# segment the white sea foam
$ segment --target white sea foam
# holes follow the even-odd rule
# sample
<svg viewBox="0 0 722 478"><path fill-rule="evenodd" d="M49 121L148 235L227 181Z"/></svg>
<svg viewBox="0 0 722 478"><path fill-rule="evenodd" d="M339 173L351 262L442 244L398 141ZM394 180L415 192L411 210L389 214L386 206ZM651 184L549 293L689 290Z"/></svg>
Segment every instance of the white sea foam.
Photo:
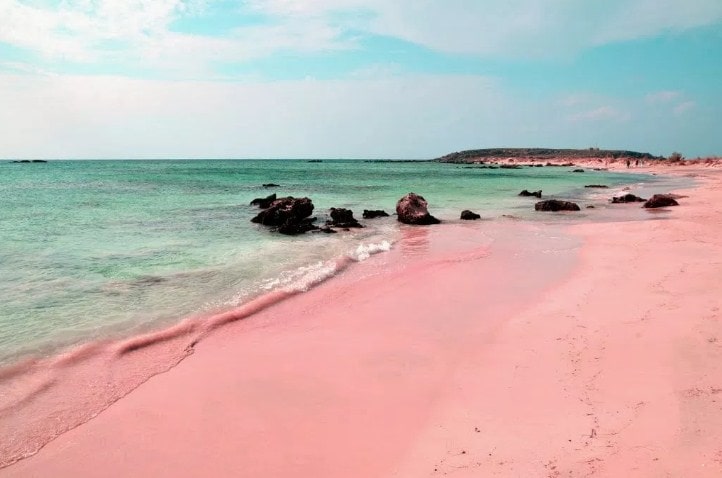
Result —
<svg viewBox="0 0 722 478"><path fill-rule="evenodd" d="M392 245L388 240L384 240L377 244L372 243L370 244L359 244L355 250L349 253L349 257L358 262L361 262L366 260L374 254L381 252L386 252L391 251Z"/></svg>

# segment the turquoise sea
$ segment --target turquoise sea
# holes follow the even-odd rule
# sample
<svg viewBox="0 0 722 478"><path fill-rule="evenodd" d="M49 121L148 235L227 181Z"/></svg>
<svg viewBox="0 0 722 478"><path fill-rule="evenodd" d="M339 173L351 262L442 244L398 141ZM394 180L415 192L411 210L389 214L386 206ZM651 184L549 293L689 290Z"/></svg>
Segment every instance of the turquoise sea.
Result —
<svg viewBox="0 0 722 478"><path fill-rule="evenodd" d="M545 194L586 201L599 201L624 184L649 185L658 180L653 176L593 171L571 174L571 168L555 167L512 169L489 169L431 162L324 161L290 160L168 160L164 161L51 161L47 163L0 163L0 365L25 356L43 356L67 346L101 338L129 336L171 324L191 314L233 307L263 292L281 287L303 288L328 272L324 262L344 254L361 261L370 253L392 247L400 227L394 217L364 221L366 228L332 235L311 234L295 237L280 236L250 222L257 209L249 206L250 200L276 192L280 196L307 196L313 200L320 223L326 219L329 207L350 207L360 221L362 209L384 209L391 214L399 198L410 190L426 197L432 213L444 221L458 221L460 210L470 208L489 220L499 220L505 214L533 220L548 220L548 215L533 212L533 199L516 197L520 189L543 190ZM593 182L611 185L612 191L589 190L582 187ZM278 189L263 189L263 183L278 183ZM482 229L488 221L477 222Z"/></svg>

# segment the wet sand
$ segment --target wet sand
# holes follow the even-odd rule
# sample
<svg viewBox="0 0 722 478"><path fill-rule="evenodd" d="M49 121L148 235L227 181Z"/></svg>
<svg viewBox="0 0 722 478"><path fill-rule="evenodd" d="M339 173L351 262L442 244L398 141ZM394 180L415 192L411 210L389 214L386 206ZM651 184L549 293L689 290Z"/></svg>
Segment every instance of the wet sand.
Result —
<svg viewBox="0 0 722 478"><path fill-rule="evenodd" d="M36 455L0 470L0 476L341 476L350 477L389 476L720 476L722 469L722 241L722 176L719 169L684 169L683 174L697 174L700 183L678 207L648 213L659 220L556 225L499 222L492 243L477 224L405 229L404 239L390 253L377 256L310 291L274 305L245 320L227 325L196 345L194 353L172 369L154 377L86 423L56 438Z"/></svg>

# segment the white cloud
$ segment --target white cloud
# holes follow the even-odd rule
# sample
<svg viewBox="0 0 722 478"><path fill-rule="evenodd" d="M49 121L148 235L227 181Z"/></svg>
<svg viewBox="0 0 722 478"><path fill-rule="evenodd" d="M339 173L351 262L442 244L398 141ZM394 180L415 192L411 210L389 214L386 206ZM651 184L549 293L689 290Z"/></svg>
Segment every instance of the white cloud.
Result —
<svg viewBox="0 0 722 478"><path fill-rule="evenodd" d="M238 28L224 37L173 32L172 25L177 19L202 13L204 6L203 0L66 0L55 6L40 3L26 4L16 0L0 0L0 43L5 43L35 52L47 60L63 60L78 63L106 63L118 67L129 66L160 70L180 71L185 74L210 75L209 67L215 63L234 62L267 56L279 50L310 51L332 50L353 47L353 42L341 39L342 31L327 22L311 19L286 20L282 23Z"/></svg>
<svg viewBox="0 0 722 478"><path fill-rule="evenodd" d="M604 105L605 106L600 106L593 109L575 113L568 116L569 120L573 122L588 121L628 121L632 116L627 112L612 106Z"/></svg>
<svg viewBox="0 0 722 478"><path fill-rule="evenodd" d="M173 24L177 19L200 14L213 3L208 0L64 0L59 3L0 0L0 41L36 52L46 59L78 62L124 64L149 68L176 70L201 77L209 73L212 65L225 62L238 62L271 55L278 51L317 52L357 47L350 35L365 34L385 35L414 43L440 52L488 57L538 57L570 54L596 45L644 37L716 23L722 21L722 2L714 0L609 0L604 2L557 0L394 0L248 0L235 4L233 14L265 14L267 22L243 26L221 36L195 35L173 31Z"/></svg>
<svg viewBox="0 0 722 478"><path fill-rule="evenodd" d="M585 102L564 107L562 98L522 98L495 80L478 76L408 75L378 75L361 73L347 80L309 80L266 82L156 81L103 76L42 76L35 74L0 74L0 124L4 125L0 140L0 158L86 158L345 157L428 158L463 149L505 146L573 147L586 148L592 146L638 150L662 155L678 149L690 156L719 153L720 137L714 134L719 115L715 109L703 109L683 122L670 121L670 111L649 105L644 98L632 99L579 94ZM694 107L679 103L681 111Z"/></svg>
<svg viewBox="0 0 722 478"><path fill-rule="evenodd" d="M119 77L83 76L44 77L21 75L0 75L0 122L4 129L0 139L0 157L142 158L157 157L420 157L445 154L447 144L472 146L505 130L500 119L506 115L502 94L491 80L483 77L462 76L450 77L423 76L327 81L312 80L233 83L229 82L133 80Z"/></svg>
<svg viewBox="0 0 722 478"><path fill-rule="evenodd" d="M697 104L693 101L686 101L676 105L673 109L673 111L676 115L680 115L693 109L696 105Z"/></svg>
<svg viewBox="0 0 722 478"><path fill-rule="evenodd" d="M722 3L718 0L608 0L604 2L556 0L491 0L483 2L464 0L253 0L249 2L255 10L281 17L311 17L337 21L332 14L342 12L362 12L364 21L353 17L353 27L372 33L391 36L424 46L436 51L484 56L512 55L522 57L535 57L568 53L603 44L652 36L668 31L680 31L701 26L714 24L722 20Z"/></svg>
<svg viewBox="0 0 722 478"><path fill-rule="evenodd" d="M681 96L681 92L675 91L666 90L664 91L660 91L648 94L645 98L646 102L650 104L663 104L671 102Z"/></svg>

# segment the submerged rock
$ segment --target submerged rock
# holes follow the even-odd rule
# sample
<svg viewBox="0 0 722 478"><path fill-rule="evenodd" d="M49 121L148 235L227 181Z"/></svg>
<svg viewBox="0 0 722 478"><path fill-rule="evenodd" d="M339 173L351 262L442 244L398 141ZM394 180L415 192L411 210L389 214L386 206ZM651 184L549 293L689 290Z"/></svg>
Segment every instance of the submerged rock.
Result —
<svg viewBox="0 0 722 478"><path fill-rule="evenodd" d="M295 235L302 234L306 232L318 230L319 228L312 223L317 220L315 218L308 218L298 222L293 221L289 220L275 230L281 234L288 235Z"/></svg>
<svg viewBox="0 0 722 478"><path fill-rule="evenodd" d="M563 201L554 199L542 201L535 203L535 211L549 211L553 212L560 211L580 211L580 207L575 203L567 201Z"/></svg>
<svg viewBox="0 0 722 478"><path fill-rule="evenodd" d="M364 210L363 213L362 217L365 219L371 219L381 217L387 217L390 215L383 210Z"/></svg>
<svg viewBox="0 0 722 478"><path fill-rule="evenodd" d="M280 185L279 184L271 183L266 183L262 185L265 188L273 188L280 187Z"/></svg>
<svg viewBox="0 0 722 478"><path fill-rule="evenodd" d="M617 197L613 197L610 201L615 204L620 203L643 202L647 200L637 196L630 193L621 196Z"/></svg>
<svg viewBox="0 0 722 478"><path fill-rule="evenodd" d="M669 194L655 194L648 200L647 200L643 206L645 208L656 208L674 206L678 206L679 204L676 200L674 196Z"/></svg>
<svg viewBox="0 0 722 478"><path fill-rule="evenodd" d="M463 220L475 220L480 219L481 216L469 210L465 210L461 212L460 219Z"/></svg>
<svg viewBox="0 0 722 478"><path fill-rule="evenodd" d="M584 169L575 169L571 172L576 173L583 173L585 172Z"/></svg>
<svg viewBox="0 0 722 478"><path fill-rule="evenodd" d="M417 225L428 225L442 222L428 213L428 205L426 201L423 197L412 192L405 195L397 202L396 209L398 217L398 221L406 224Z"/></svg>
<svg viewBox="0 0 722 478"><path fill-rule="evenodd" d="M606 185L596 184L589 184L591 185L586 185L583 187L588 188L603 188L605 189L610 187Z"/></svg>
<svg viewBox="0 0 722 478"><path fill-rule="evenodd" d="M542 195L542 190L531 192L525 189L521 191L518 195L518 196L527 197L536 197L540 199L541 199Z"/></svg>
<svg viewBox="0 0 722 478"><path fill-rule="evenodd" d="M353 217L353 211L349 209L341 208L330 208L331 221L327 221L327 225L336 227L345 228L360 228L364 227Z"/></svg>
<svg viewBox="0 0 722 478"><path fill-rule="evenodd" d="M259 198L253 199L250 203L251 206L257 206L262 209L266 209L271 206L271 205L277 198L275 193L264 198Z"/></svg>

